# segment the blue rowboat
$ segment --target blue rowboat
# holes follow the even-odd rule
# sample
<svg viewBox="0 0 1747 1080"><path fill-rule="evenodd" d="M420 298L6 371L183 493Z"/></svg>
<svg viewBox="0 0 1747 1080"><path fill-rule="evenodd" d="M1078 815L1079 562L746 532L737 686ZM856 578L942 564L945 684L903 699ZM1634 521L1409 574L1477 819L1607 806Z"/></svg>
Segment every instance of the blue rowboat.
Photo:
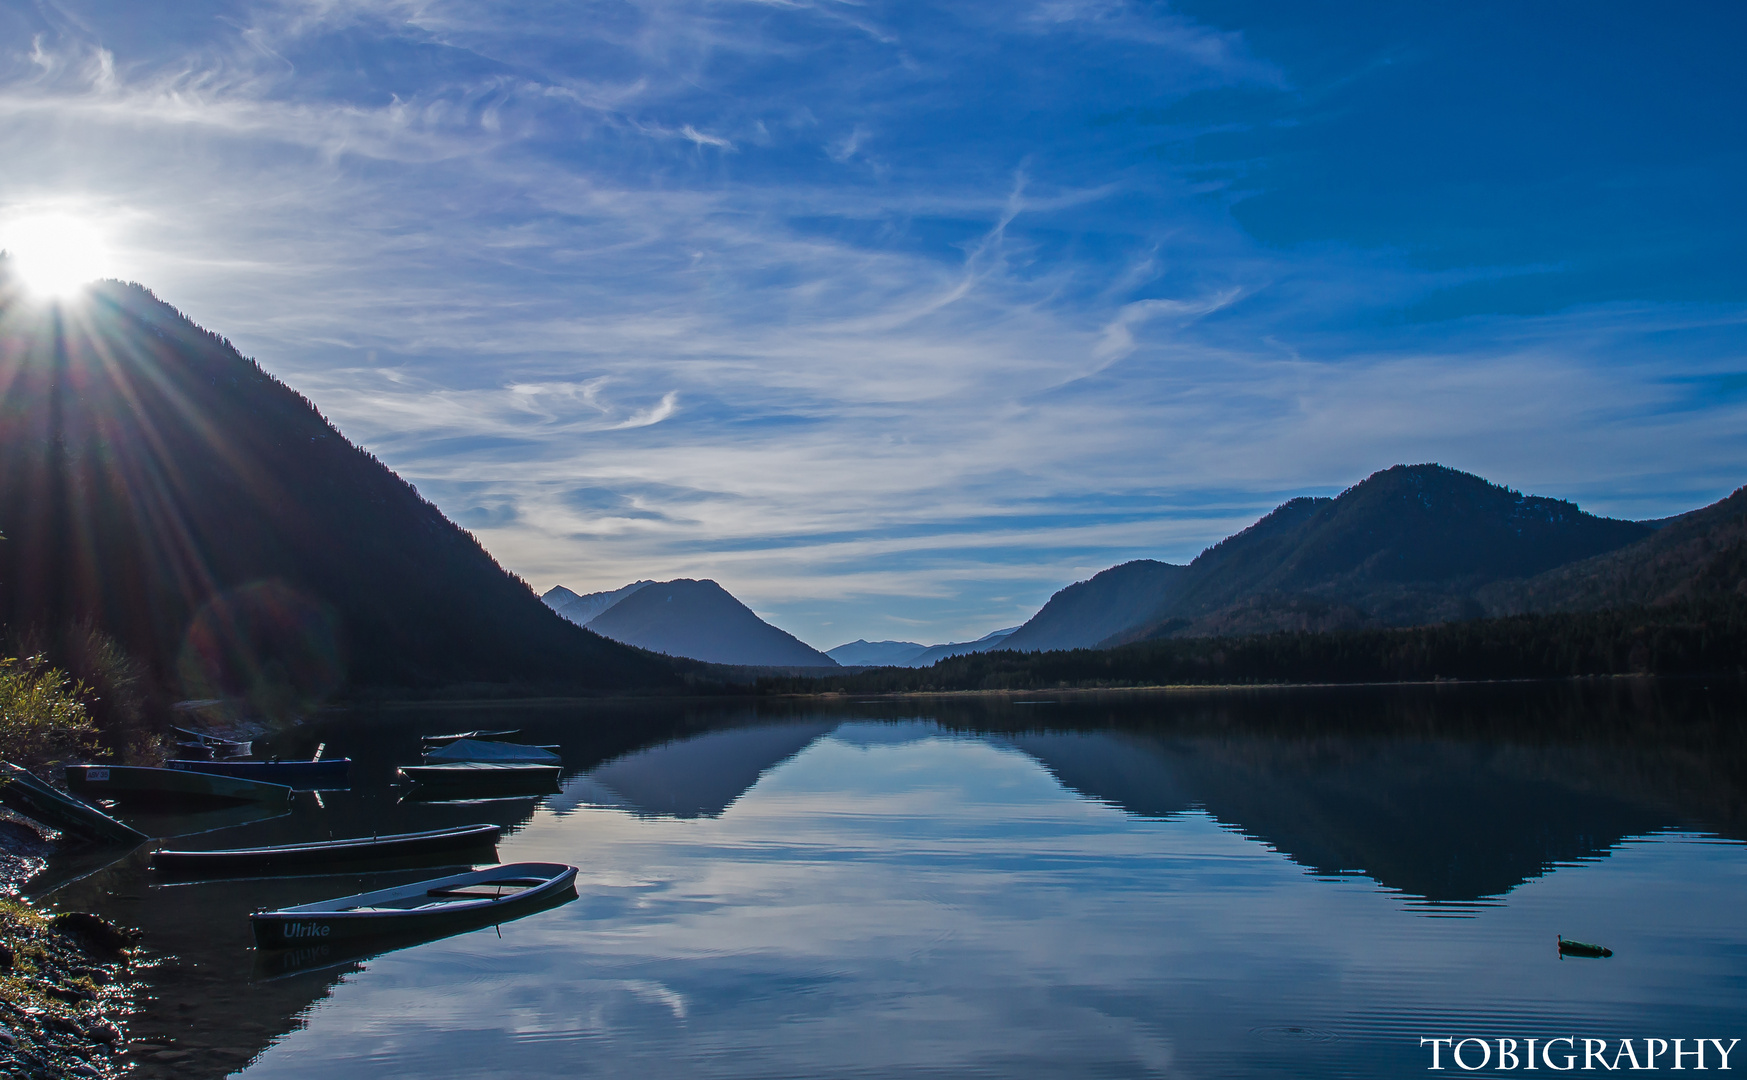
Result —
<svg viewBox="0 0 1747 1080"><path fill-rule="evenodd" d="M447 929L480 926L512 919L572 888L578 869L572 865L545 863L516 863L293 907L252 913L250 917L258 948L277 949L440 932Z"/></svg>
<svg viewBox="0 0 1747 1080"><path fill-rule="evenodd" d="M175 759L165 763L168 768L176 770L226 776L288 786L296 790L310 790L320 788L336 788L349 786L350 758L313 761L301 760L279 761L215 761Z"/></svg>

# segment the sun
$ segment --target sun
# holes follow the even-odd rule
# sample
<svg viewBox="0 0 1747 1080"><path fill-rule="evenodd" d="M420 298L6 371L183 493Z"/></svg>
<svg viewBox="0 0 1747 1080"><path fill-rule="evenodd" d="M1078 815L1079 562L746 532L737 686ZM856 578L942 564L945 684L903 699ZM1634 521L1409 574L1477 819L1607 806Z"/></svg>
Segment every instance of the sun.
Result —
<svg viewBox="0 0 1747 1080"><path fill-rule="evenodd" d="M31 293L47 298L67 298L78 292L84 285L109 273L109 255L101 232L87 220L65 212L46 212L19 217L0 225L0 249L9 253L16 275Z"/></svg>

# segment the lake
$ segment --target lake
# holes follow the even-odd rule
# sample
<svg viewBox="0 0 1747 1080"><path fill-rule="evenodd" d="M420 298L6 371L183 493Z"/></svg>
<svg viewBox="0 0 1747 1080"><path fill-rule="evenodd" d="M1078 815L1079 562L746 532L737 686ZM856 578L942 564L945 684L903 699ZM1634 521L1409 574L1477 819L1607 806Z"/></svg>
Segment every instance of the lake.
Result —
<svg viewBox="0 0 1747 1080"><path fill-rule="evenodd" d="M1428 1069L1435 1038L1447 1076L1453 1041L1497 1071L1499 1042L1572 1038L1574 1072L1584 1073L1583 1038L1607 1040L1606 1060L1618 1060L1619 1040L1683 1039L1689 1069L1694 1039L1747 1039L1747 735L1740 687L1621 680L1578 684L1281 690L820 702L552 703L482 708L409 707L347 713L281 739L277 750L307 754L318 740L354 759L354 790L297 796L290 814L251 822L245 812L122 816L154 834L193 833L177 846L235 846L493 821L506 826L502 861L563 861L580 867L575 900L513 922L377 955L255 955L247 912L432 875L428 872L172 884L145 868L143 851L113 866L57 859L32 889L56 906L94 910L145 929L152 999L130 1022L144 1077L746 1077L1391 1077ZM393 785L395 764L415 761L420 732L520 726L529 740L562 746L562 793L489 802L421 804ZM1610 959L1560 958L1559 935L1610 946ZM1747 1043L1727 1064L1747 1068Z"/></svg>

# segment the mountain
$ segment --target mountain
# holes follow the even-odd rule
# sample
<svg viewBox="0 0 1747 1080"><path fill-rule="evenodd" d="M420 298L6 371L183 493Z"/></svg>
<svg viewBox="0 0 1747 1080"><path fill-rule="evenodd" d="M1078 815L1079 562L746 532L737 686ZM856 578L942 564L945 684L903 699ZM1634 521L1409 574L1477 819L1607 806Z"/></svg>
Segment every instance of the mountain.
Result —
<svg viewBox="0 0 1747 1080"><path fill-rule="evenodd" d="M0 260L0 553L0 618L12 640L42 641L87 625L111 635L168 693L188 697L246 697L262 713L279 715L307 708L343 686L426 687L462 683L541 684L612 691L679 684L672 663L584 631L558 617L463 531L371 455L351 444L304 398L136 284L101 283L73 302L40 305L24 298Z"/></svg>
<svg viewBox="0 0 1747 1080"><path fill-rule="evenodd" d="M902 666L915 667L927 667L944 658L990 651L1004 647L1005 642L1017 628L1011 627L995 631L973 642L940 644L929 647Z"/></svg>
<svg viewBox="0 0 1747 1080"><path fill-rule="evenodd" d="M584 626L618 602L639 589L654 582L646 580L633 583L617 590L580 595L562 586L556 586L541 595L541 600L564 618L580 626Z"/></svg>
<svg viewBox="0 0 1747 1080"><path fill-rule="evenodd" d="M1009 627L995 631L973 642L946 643L929 646L911 642L884 641L871 643L864 640L848 643L827 651L828 655L847 666L929 667L940 659L1001 648L1016 628Z"/></svg>
<svg viewBox="0 0 1747 1080"><path fill-rule="evenodd" d="M1019 651L1042 651L1093 647L1103 640L1145 620L1168 603L1188 572L1188 567L1148 560L1136 560L1103 571L1089 579L1069 586L1054 594L1037 614L1006 638L1001 647Z"/></svg>
<svg viewBox="0 0 1747 1080"><path fill-rule="evenodd" d="M1650 535L1626 547L1549 570L1527 579L1500 582L1480 589L1480 598L1494 614L1596 610L1634 606L1657 606L1687 601L1747 597L1747 490L1745 486L1721 501L1683 515L1659 521Z"/></svg>
<svg viewBox="0 0 1747 1080"><path fill-rule="evenodd" d="M668 582L640 582L611 593L580 595L563 588L564 596L554 596L558 589L550 590L544 598L568 618L575 618L570 612L586 613L605 603L586 623L589 630L620 642L659 653L720 664L779 667L838 667L837 661L762 620L713 580L680 579Z"/></svg>
<svg viewBox="0 0 1747 1080"><path fill-rule="evenodd" d="M1299 498L1287 502L1250 527L1201 553L1179 576L1156 607L1098 644L1111 645L1158 636L1201 636L1426 624L1479 617L1487 613L1480 590L1500 580L1526 577L1619 549L1665 529L1586 514L1571 502L1524 495L1466 473L1430 464L1394 467L1374 474L1335 498Z"/></svg>
<svg viewBox="0 0 1747 1080"><path fill-rule="evenodd" d="M869 642L862 639L826 650L826 654L844 666L908 666L910 661L927 651L930 647L919 643L893 641Z"/></svg>

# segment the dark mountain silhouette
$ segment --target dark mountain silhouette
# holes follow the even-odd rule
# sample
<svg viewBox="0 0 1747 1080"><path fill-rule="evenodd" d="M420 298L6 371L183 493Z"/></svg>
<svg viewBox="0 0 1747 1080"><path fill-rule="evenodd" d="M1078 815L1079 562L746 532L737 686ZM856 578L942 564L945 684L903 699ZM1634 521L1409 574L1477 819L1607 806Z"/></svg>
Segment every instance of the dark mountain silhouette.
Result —
<svg viewBox="0 0 1747 1080"><path fill-rule="evenodd" d="M588 621L587 628L614 640L667 655L720 664L777 667L838 667L835 660L764 621L713 580L680 579L668 582L653 582L621 590L622 597Z"/></svg>
<svg viewBox="0 0 1747 1080"><path fill-rule="evenodd" d="M1105 570L1086 581L1071 585L1054 594L1039 612L1003 642L1003 648L1025 651L1038 651L1093 647L1106 639L1147 620L1169 603L1187 573L1187 567L1150 560L1137 560Z"/></svg>
<svg viewBox="0 0 1747 1080"><path fill-rule="evenodd" d="M0 262L0 534L0 618L12 636L52 636L83 624L111 633L170 692L192 697L246 697L263 713L297 712L343 686L428 687L461 683L536 684L598 690L678 685L672 663L586 632L557 617L476 542L372 456L351 444L301 396L136 284L102 283L75 302L43 306L25 300Z"/></svg>
<svg viewBox="0 0 1747 1080"><path fill-rule="evenodd" d="M1717 503L1658 523L1652 534L1624 548L1550 570L1530 578L1496 583L1480 590L1479 597L1494 614L1579 611L1747 598L1747 488L1742 488Z"/></svg>
<svg viewBox="0 0 1747 1080"><path fill-rule="evenodd" d="M1495 581L1532 576L1562 565L1624 547L1657 531L1644 524L1596 517L1565 501L1524 495L1466 473L1430 464L1394 467L1375 474L1335 498L1300 498L1287 502L1255 524L1202 553L1184 571L1157 608L1099 643L1106 646L1158 636L1198 636L1416 625L1474 618L1487 614L1478 592Z"/></svg>

